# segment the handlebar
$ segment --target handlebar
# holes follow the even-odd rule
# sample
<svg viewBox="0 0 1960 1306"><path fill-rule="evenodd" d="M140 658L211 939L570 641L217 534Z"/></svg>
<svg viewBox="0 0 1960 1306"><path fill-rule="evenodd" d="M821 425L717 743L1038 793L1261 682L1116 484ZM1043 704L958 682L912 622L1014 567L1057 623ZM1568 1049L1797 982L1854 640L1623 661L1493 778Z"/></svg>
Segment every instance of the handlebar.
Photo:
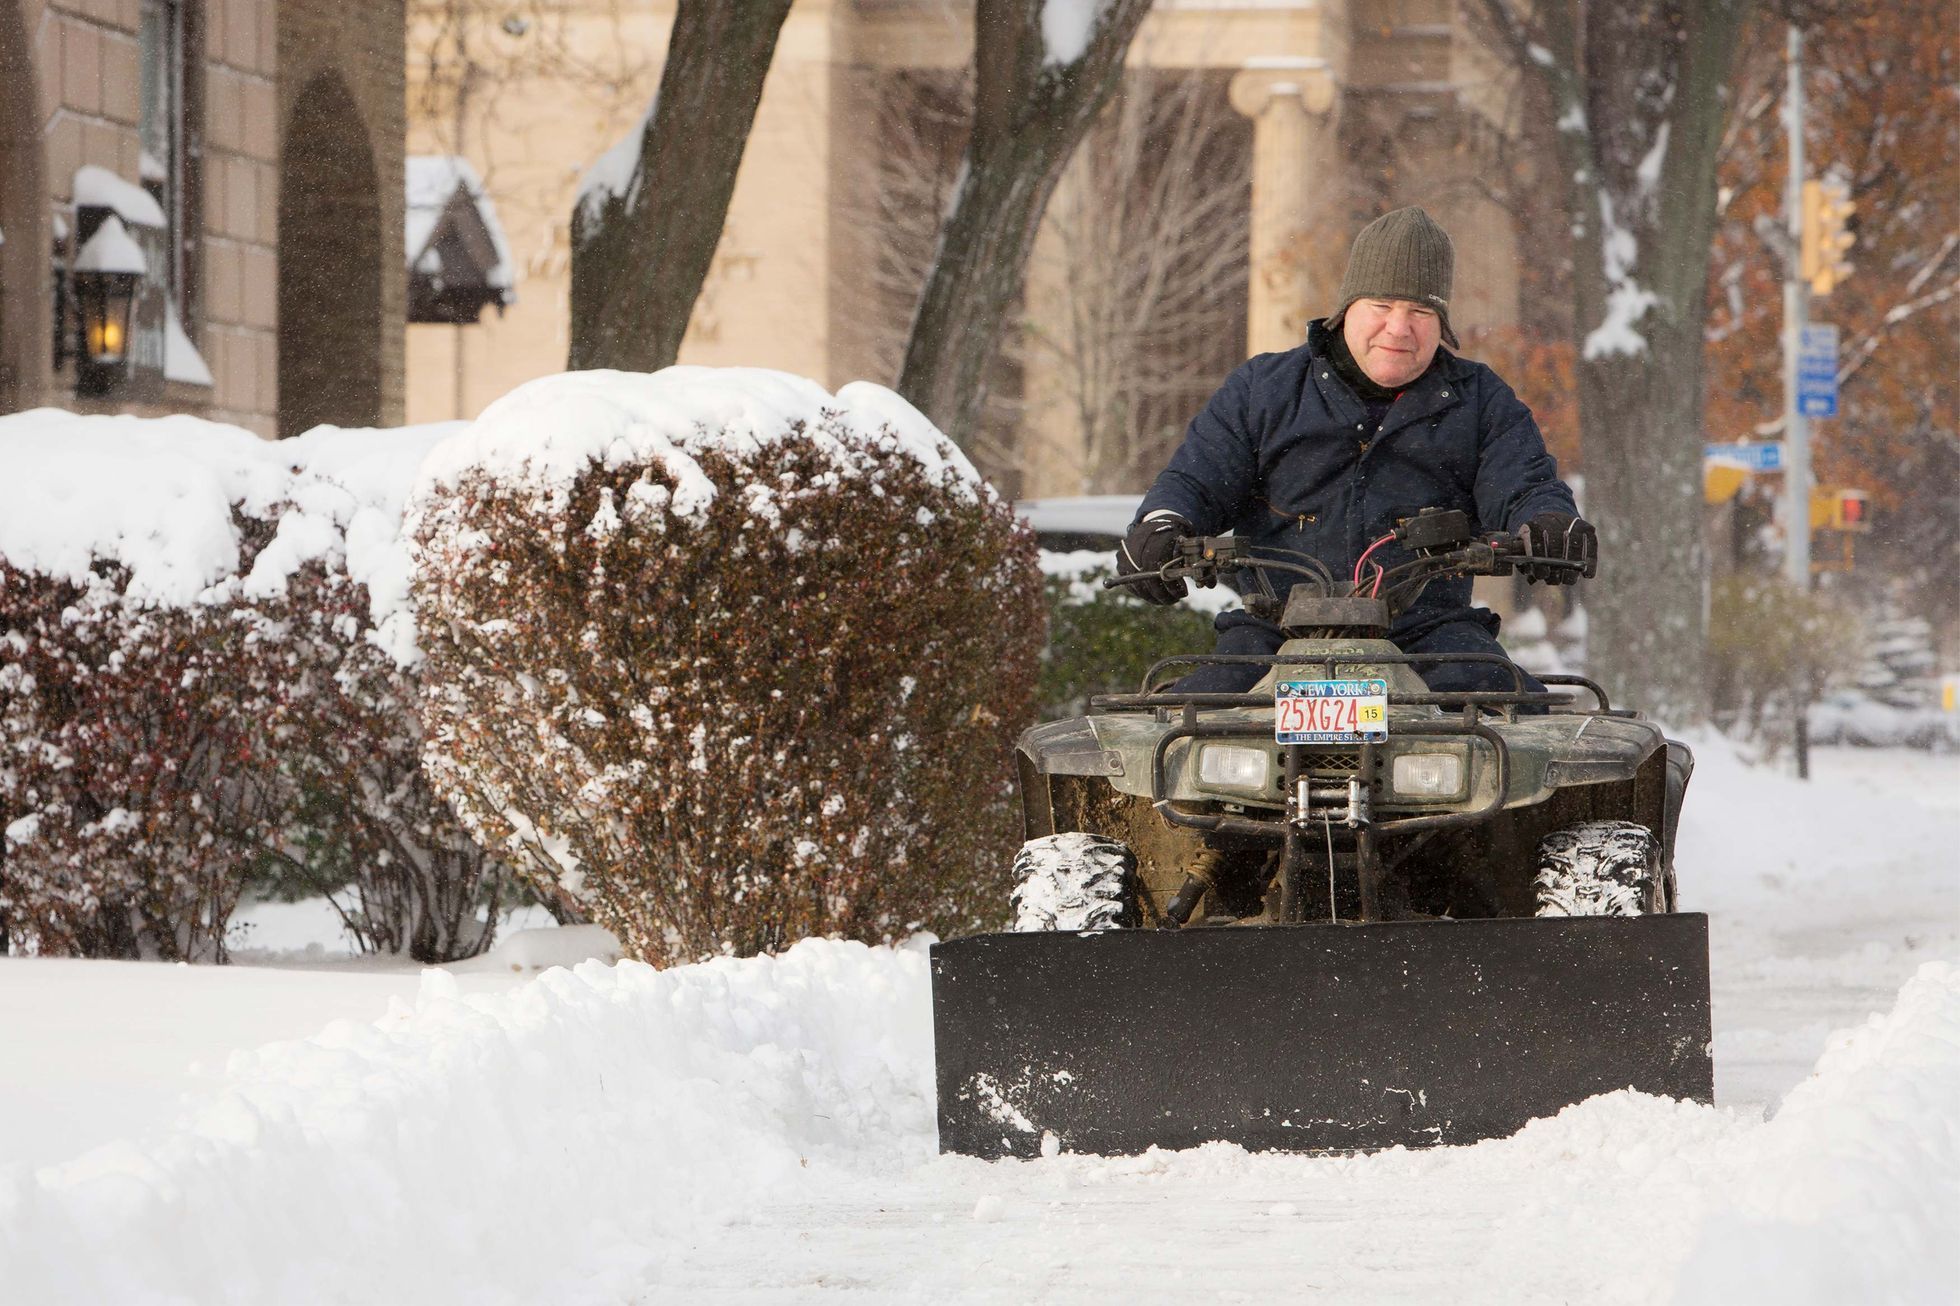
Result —
<svg viewBox="0 0 1960 1306"><path fill-rule="evenodd" d="M1444 576L1508 575L1525 562L1537 569L1569 571L1582 578L1592 577L1596 567L1580 560L1533 558L1523 537L1504 531L1471 538L1465 521L1455 538L1439 537L1434 529L1425 531L1416 525L1433 516L1428 513L1397 526L1395 538L1416 548L1417 557L1355 583L1338 584L1323 563L1304 554L1299 555L1309 566L1255 553L1252 545L1235 537L1187 537L1178 541L1178 552L1155 572L1121 573L1102 582L1106 590L1150 580L1171 581L1187 580L1207 589L1215 586L1226 572L1252 571L1271 593L1268 572L1298 577L1318 587L1324 597L1335 598L1366 594L1381 596L1395 610L1408 606L1430 581Z"/></svg>

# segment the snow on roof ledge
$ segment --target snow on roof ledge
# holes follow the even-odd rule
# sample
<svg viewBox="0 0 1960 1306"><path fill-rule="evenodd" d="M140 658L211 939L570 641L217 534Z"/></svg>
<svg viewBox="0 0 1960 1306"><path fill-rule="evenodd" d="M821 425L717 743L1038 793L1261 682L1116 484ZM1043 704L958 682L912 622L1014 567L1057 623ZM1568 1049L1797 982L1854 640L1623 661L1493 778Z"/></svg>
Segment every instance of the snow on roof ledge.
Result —
<svg viewBox="0 0 1960 1306"><path fill-rule="evenodd" d="M110 209L126 222L136 225L160 228L167 226L161 207L148 192L105 168L95 165L85 165L75 171L72 188L73 200L77 207L102 207Z"/></svg>

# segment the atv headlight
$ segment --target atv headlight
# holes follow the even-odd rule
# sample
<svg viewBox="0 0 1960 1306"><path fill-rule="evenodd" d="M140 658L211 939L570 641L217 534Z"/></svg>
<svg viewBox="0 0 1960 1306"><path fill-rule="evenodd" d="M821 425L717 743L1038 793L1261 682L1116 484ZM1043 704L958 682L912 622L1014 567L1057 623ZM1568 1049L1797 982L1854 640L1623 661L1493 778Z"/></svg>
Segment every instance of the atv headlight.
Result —
<svg viewBox="0 0 1960 1306"><path fill-rule="evenodd" d="M1455 753L1406 753L1393 757L1391 787L1400 796L1452 796L1461 792L1463 785L1463 758Z"/></svg>
<svg viewBox="0 0 1960 1306"><path fill-rule="evenodd" d="M1270 756L1261 749L1238 746L1211 744L1202 749L1199 764L1199 780L1205 785L1222 787L1263 790L1268 784L1270 773Z"/></svg>

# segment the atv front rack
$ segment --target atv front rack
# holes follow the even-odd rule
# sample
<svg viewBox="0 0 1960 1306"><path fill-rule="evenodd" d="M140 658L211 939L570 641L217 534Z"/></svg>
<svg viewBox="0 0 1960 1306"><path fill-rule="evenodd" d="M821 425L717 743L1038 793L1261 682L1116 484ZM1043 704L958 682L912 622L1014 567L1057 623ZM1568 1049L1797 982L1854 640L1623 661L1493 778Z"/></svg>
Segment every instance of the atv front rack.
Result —
<svg viewBox="0 0 1960 1306"><path fill-rule="evenodd" d="M1280 919L1286 923L1301 920L1301 888L1311 824L1320 824L1331 841L1337 819L1354 848L1362 920L1380 920L1397 913L1384 898L1389 883L1380 850L1381 838L1476 826L1496 815L1504 806L1512 767L1509 746L1501 733L1479 719L1483 710L1496 708L1511 718L1518 707L1569 707L1572 695L1526 690L1523 671L1500 653L1360 653L1356 654L1190 654L1161 659L1145 673L1139 694L1098 695L1089 701L1092 711L1178 710L1184 719L1156 741L1151 764L1151 803L1171 825L1282 846ZM1283 789L1290 809L1278 819L1262 820L1225 812L1192 812L1173 803L1167 773L1169 748L1180 741L1206 739L1270 739L1270 725L1260 721L1199 722L1198 709L1271 707L1270 694L1193 692L1154 688L1161 674L1170 667L1216 665L1313 668L1331 680L1337 666L1377 666L1385 664L1420 666L1482 664L1504 668L1515 688L1509 691L1389 692L1387 706L1431 706L1462 713L1459 718L1396 722L1396 740L1477 738L1489 745L1495 762L1491 798L1468 810L1373 818L1372 810L1383 745L1371 741L1358 744L1359 766L1345 786L1314 785L1313 761L1325 755L1325 745L1282 745ZM1602 686L1581 676L1553 676L1544 681L1587 689L1597 701L1596 714L1614 714Z"/></svg>

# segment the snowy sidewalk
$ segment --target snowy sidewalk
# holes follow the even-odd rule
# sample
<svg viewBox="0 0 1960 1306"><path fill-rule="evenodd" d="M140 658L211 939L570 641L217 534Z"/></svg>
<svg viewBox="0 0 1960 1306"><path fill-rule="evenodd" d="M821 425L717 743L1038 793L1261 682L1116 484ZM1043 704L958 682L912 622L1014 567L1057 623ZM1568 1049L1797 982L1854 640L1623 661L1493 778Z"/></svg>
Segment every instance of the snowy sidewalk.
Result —
<svg viewBox="0 0 1960 1306"><path fill-rule="evenodd" d="M932 1123L929 995L923 953L811 942L780 958L673 969L590 963L511 988L502 976L401 976L0 961L0 1011L9 1045L0 1101L10 1128L48 1105L32 1085L64 1080L108 1113L170 1083L191 1094L174 1128L111 1130L131 1137L53 1165L0 1158L0 1284L19 1301L375 1302L961 1301L982 1303L1223 1300L1737 1302L1951 1301L1960 1276L1960 1120L1960 760L1830 751L1809 786L1745 767L1713 742L1702 746L1679 855L1685 905L1713 913L1718 1107L1614 1093L1478 1146L1344 1158L1251 1155L1219 1145L1184 1153L992 1163L936 1155ZM234 1053L220 1072L189 1075L189 1062L324 1018L352 1014L307 1038ZM143 1034L145 1046L98 1048L89 1011Z"/></svg>

